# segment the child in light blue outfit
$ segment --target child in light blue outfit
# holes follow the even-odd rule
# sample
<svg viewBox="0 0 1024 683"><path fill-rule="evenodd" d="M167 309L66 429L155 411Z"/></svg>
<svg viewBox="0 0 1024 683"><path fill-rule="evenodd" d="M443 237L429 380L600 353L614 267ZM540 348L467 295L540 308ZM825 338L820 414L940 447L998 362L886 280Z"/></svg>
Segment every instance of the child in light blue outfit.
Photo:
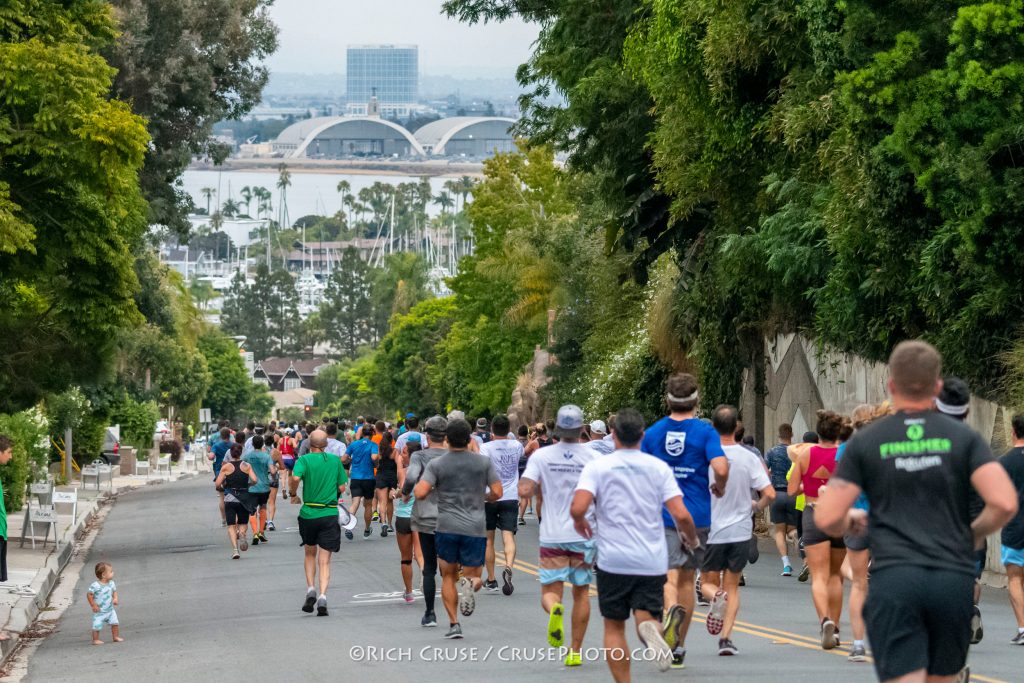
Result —
<svg viewBox="0 0 1024 683"><path fill-rule="evenodd" d="M99 637L105 624L110 624L113 642L123 642L124 639L119 636L119 621L114 607L118 605L118 600L116 584L113 580L114 573L111 563L101 562L95 566L95 573L98 580L91 584L88 591L88 600L93 612L92 619L92 641L94 646L103 644Z"/></svg>

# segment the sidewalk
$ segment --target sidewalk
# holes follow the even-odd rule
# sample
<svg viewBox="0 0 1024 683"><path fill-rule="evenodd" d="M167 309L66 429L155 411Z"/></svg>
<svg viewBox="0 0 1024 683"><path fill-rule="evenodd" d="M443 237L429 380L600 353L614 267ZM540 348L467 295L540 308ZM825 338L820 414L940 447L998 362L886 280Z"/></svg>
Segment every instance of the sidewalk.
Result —
<svg viewBox="0 0 1024 683"><path fill-rule="evenodd" d="M204 459L198 464L199 470L182 471L181 465L174 467L170 476L165 472L161 474L114 476L110 485L105 481L98 491L92 481L86 490L79 479L68 485L55 487L56 492L78 490L77 513L73 519L70 513L58 515L56 545L51 531L48 541L42 542L43 524L36 524L36 546L33 550L29 536L24 539L25 546L21 548L23 523L28 507L28 498L22 510L8 515L8 581L0 586L0 623L10 636L9 640L0 642L0 666L16 650L22 633L31 625L47 602L51 591L71 557L75 542L82 537L101 506L116 498L121 493L147 486L173 482L198 476L211 476L210 464Z"/></svg>

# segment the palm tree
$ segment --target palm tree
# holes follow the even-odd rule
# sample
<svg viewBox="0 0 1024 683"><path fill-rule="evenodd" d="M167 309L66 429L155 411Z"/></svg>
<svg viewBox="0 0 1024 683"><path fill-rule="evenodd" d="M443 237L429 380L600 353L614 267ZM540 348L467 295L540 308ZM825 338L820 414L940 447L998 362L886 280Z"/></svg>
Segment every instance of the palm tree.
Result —
<svg viewBox="0 0 1024 683"><path fill-rule="evenodd" d="M210 207L211 199L216 192L215 188L203 187L200 192L206 199L206 211L207 215L210 215Z"/></svg>
<svg viewBox="0 0 1024 683"><path fill-rule="evenodd" d="M256 188L250 188L249 186L245 186L240 190L240 195L245 203L246 211L246 215L250 215L250 205L254 194L253 190Z"/></svg>
<svg viewBox="0 0 1024 683"><path fill-rule="evenodd" d="M433 203L441 207L443 213L447 213L447 210L453 206L455 202L454 201L451 194L447 191L443 191L433 198Z"/></svg>
<svg viewBox="0 0 1024 683"><path fill-rule="evenodd" d="M473 190L478 182L471 177L464 174L459 180L458 183L459 193L462 197L462 202L463 210L465 210L465 204L469 195Z"/></svg>
<svg viewBox="0 0 1024 683"><path fill-rule="evenodd" d="M451 197L455 198L454 203L454 209L455 213L458 213L458 205L457 198L460 194L461 188L460 182L456 180L447 180L443 186L445 190Z"/></svg>
<svg viewBox="0 0 1024 683"><path fill-rule="evenodd" d="M346 203L346 199L351 195L351 185L349 181L345 180L340 180L337 185L337 190L341 195L341 203L344 210ZM351 216L349 216L349 221L351 221Z"/></svg>
<svg viewBox="0 0 1024 683"><path fill-rule="evenodd" d="M232 199L229 198L224 204L222 208L222 212L224 216L231 218L235 217L238 213L240 205Z"/></svg>

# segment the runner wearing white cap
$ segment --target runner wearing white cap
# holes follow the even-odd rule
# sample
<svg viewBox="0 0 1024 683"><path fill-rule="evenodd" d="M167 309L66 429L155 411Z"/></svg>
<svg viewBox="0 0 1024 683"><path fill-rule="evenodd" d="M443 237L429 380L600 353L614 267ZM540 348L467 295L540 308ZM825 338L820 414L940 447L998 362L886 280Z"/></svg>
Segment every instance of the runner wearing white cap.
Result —
<svg viewBox="0 0 1024 683"><path fill-rule="evenodd" d="M582 536L575 528L569 512L580 475L587 463L599 457L596 451L579 442L583 424L583 413L576 405L565 405L558 410L555 433L560 439L558 443L537 450L529 459L519 486L519 496L530 497L540 491L544 492L548 512L540 523L540 574L542 607L549 615L547 635L551 647L562 647L564 643L564 620L563 591L565 582L571 583L573 596L571 643L565 662L565 666L580 666L582 662L581 647L590 616L589 591L592 580L596 547L595 540Z"/></svg>

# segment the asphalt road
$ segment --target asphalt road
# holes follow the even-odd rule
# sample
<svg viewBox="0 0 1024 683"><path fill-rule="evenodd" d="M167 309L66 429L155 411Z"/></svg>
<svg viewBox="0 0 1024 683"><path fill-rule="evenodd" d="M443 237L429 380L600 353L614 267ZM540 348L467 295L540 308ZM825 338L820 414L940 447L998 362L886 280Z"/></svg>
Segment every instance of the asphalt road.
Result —
<svg viewBox="0 0 1024 683"><path fill-rule="evenodd" d="M478 593L476 614L463 620L464 641L445 641L443 624L434 630L419 627L423 603L403 604L398 551L392 536L382 540L376 530L370 540L347 541L334 559L329 618L320 618L300 612L305 590L296 521L297 506L279 504L278 531L270 533L271 543L250 549L240 561L232 561L210 482L199 480L121 495L92 548L69 608L55 633L40 646L28 664L30 681L102 681L140 679L151 681L335 681L341 679L383 680L391 682L435 680L486 681L608 680L607 667L599 658L573 670L552 659L545 640L546 617L539 605L536 522L530 518L519 534L520 552L513 595ZM635 681L687 679L727 682L874 681L871 665L847 663L845 649L823 652L816 643L816 622L807 585L778 575L778 558L767 554L748 570L735 642L741 654L734 658L717 657L716 642L695 619L688 642L687 669L659 673L651 662L633 661ZM1015 629L1005 591L988 588L985 603L986 639L971 652L976 681L1019 681L1024 650L1007 644ZM90 609L85 597L95 561L112 562L119 591L123 644L90 645ZM600 648L603 638L595 597L585 648ZM841 630L845 639L851 631L844 617ZM444 621L439 595L437 611Z"/></svg>

